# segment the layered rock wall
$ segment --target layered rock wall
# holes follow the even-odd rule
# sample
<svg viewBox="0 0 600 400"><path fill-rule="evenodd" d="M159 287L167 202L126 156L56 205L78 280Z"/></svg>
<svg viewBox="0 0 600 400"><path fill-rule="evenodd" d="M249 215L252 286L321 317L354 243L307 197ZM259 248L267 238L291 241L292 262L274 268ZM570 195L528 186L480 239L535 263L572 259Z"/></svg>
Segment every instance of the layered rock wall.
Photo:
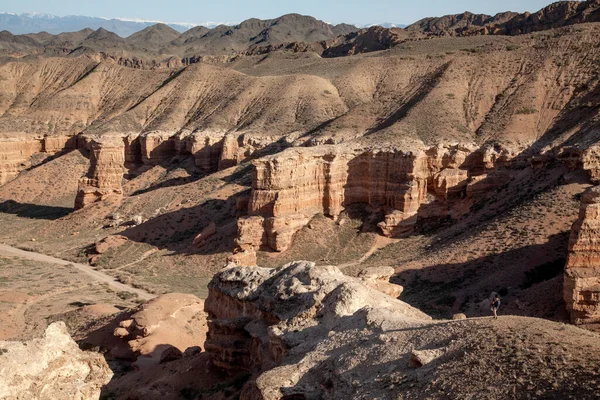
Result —
<svg viewBox="0 0 600 400"><path fill-rule="evenodd" d="M30 157L37 153L45 153L54 154L63 151L77 148L77 137L73 136L48 136L38 139L24 139L16 138L0 140L0 185L4 184L16 177L21 172L31 166Z"/></svg>
<svg viewBox="0 0 600 400"><path fill-rule="evenodd" d="M569 243L569 251L564 278L564 298L567 310L569 311L572 322L577 324L594 323L600 322L600 185L586 191L582 197L579 218L573 225Z"/></svg>
<svg viewBox="0 0 600 400"><path fill-rule="evenodd" d="M156 132L149 132L140 136L139 141L140 139L141 158L143 163L156 165L161 163L175 155L175 146L174 133Z"/></svg>
<svg viewBox="0 0 600 400"><path fill-rule="evenodd" d="M196 165L203 170L208 172L218 170L220 160L223 150L223 141L225 136L225 132L217 131L206 131L192 134L188 140L189 144L189 151L194 157Z"/></svg>
<svg viewBox="0 0 600 400"><path fill-rule="evenodd" d="M29 160L33 154L41 152L43 147L41 141L37 140L26 140L20 141L13 140L9 141L4 141L0 142L0 185L4 184L16 177L19 173L30 165Z"/></svg>
<svg viewBox="0 0 600 400"><path fill-rule="evenodd" d="M243 161L258 151L272 144L280 138L279 136L245 134L237 132L229 133L224 130L203 130L194 132L184 131L178 133L157 131L149 132L138 135L130 135L131 145L126 146L127 161L138 160L144 164L157 165L178 154L190 154L194 157L196 165L206 172L212 172L234 166Z"/></svg>
<svg viewBox="0 0 600 400"><path fill-rule="evenodd" d="M343 148L338 146L322 146L318 148L293 148L276 155L262 158L253 162L254 170L252 189L247 207L247 215L238 219L238 245L242 251L256 250L262 246L267 246L276 251L282 251L289 247L294 234L305 225L316 213L335 218L350 204L368 204L373 210L384 213L385 219L378 225L384 235L397 237L412 234L422 205L433 201L443 202L445 207L429 207L427 218L449 215L454 202L466 197L470 186L475 196L481 195L471 183L476 182L488 183L487 191L505 181L490 179L487 173L507 157L489 149L476 149L466 146L440 146L424 150L406 151L395 149L364 150Z"/></svg>

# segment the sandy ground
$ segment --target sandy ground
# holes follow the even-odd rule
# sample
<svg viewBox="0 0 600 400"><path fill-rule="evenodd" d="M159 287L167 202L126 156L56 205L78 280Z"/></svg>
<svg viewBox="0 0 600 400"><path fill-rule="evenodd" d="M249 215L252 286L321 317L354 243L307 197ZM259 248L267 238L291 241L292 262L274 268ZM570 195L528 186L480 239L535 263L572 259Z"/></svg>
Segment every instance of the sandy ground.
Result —
<svg viewBox="0 0 600 400"><path fill-rule="evenodd" d="M7 255L3 252L0 256L0 340L27 340L42 335L47 325L56 320L64 320L65 313L79 309L85 309L84 314L91 319L112 314L137 305L141 299L136 294L111 288L108 284L93 278L77 269L67 265Z"/></svg>
<svg viewBox="0 0 600 400"><path fill-rule="evenodd" d="M0 244L0 255L7 256L14 256L24 258L30 260L50 263L69 266L78 270L86 274L99 282L108 284L112 288L116 290L129 292L135 294L141 299L148 300L157 296L144 290L140 289L115 281L115 278L95 270L88 265L80 264L58 259L53 257L42 254L17 249L7 245Z"/></svg>

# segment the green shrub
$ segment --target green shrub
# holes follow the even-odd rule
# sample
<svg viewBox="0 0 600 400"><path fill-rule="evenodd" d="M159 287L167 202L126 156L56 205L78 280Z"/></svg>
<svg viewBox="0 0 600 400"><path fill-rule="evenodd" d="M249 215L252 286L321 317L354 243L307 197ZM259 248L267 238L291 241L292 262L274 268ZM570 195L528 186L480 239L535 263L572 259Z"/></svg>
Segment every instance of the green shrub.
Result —
<svg viewBox="0 0 600 400"><path fill-rule="evenodd" d="M523 107L518 110L517 110L516 114L530 115L538 112L538 110L532 107Z"/></svg>

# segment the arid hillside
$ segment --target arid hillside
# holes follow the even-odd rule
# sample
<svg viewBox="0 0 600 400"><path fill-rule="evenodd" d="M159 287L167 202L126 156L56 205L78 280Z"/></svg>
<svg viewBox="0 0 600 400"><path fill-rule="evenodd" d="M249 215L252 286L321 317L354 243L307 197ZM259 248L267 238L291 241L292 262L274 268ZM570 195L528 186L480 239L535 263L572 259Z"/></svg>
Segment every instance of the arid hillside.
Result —
<svg viewBox="0 0 600 400"><path fill-rule="evenodd" d="M115 376L100 390L106 398L274 399L355 398L594 398L598 388L597 331L600 325L600 154L600 27L597 1L555 3L535 14L461 15L422 20L407 29L374 27L362 30L294 14L267 21L252 19L232 27L196 28L182 34L158 24L124 39L104 29L60 34L0 35L0 305L4 311L0 339L31 339L60 329L61 344L73 347L56 321L63 321L82 349L102 352ZM500 320L490 320L490 297L501 295ZM489 385L490 365L497 384Z"/></svg>
<svg viewBox="0 0 600 400"><path fill-rule="evenodd" d="M330 58L308 51L285 50L148 69L119 62L93 52L77 55L8 59L0 65L2 157L0 163L2 211L3 241L67 259L88 262L122 279L158 292L188 291L205 297L205 283L228 259L274 266L297 259L342 265L350 274L363 264L385 263L397 268L399 281L423 285L447 282L445 264L473 272L467 286L437 285L435 294L413 298L416 304L444 315L459 311L486 313L476 305L494 291L511 289L505 309L521 314L565 319L560 276L567 254L568 231L576 218L579 194L598 177L595 156L598 78L598 24L583 24L548 31L516 36L433 37L406 42L387 50ZM553 301L544 303L536 294L552 281ZM148 45L160 42L152 28L139 34ZM515 241L502 239L514 230L520 230ZM492 265L494 280L481 263ZM538 270L559 265L549 273ZM544 218L553 218L553 224L543 224Z"/></svg>

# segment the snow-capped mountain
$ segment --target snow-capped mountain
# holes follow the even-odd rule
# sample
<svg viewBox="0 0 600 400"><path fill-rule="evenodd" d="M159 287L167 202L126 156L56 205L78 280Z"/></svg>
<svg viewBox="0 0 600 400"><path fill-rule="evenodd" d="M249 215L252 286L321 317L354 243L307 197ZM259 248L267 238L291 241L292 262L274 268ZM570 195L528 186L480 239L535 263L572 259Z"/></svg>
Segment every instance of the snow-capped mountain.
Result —
<svg viewBox="0 0 600 400"><path fill-rule="evenodd" d="M380 26L386 28L404 28L408 26L409 25L403 24L401 24L386 22L382 23L379 23L367 24L360 27L367 28L374 26Z"/></svg>
<svg viewBox="0 0 600 400"><path fill-rule="evenodd" d="M88 28L95 30L99 28L103 28L117 34L122 37L126 37L156 23L163 22L179 32L183 32L195 26L202 25L210 28L220 24L214 22L193 24L195 23L185 23L156 21L127 18L110 18L79 16L73 15L61 17L53 15L40 13L25 13L21 14L5 13L0 13L0 31L6 30L14 34L18 34L35 33L44 31L52 34L56 34L64 32L73 32Z"/></svg>

